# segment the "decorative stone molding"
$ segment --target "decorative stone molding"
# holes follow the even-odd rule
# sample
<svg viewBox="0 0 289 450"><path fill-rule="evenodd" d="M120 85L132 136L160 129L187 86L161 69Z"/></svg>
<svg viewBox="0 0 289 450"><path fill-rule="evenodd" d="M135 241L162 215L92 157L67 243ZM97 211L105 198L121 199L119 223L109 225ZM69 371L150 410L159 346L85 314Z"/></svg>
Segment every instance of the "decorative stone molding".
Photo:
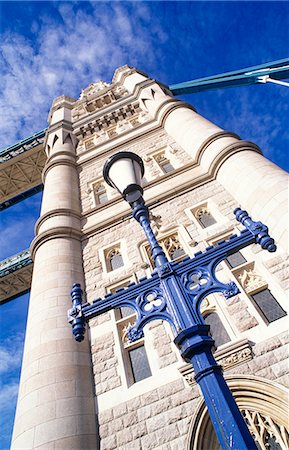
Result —
<svg viewBox="0 0 289 450"><path fill-rule="evenodd" d="M238 279L239 281L242 286L247 293L264 286L266 283L261 276L252 269L248 269L248 270L245 269L239 274Z"/></svg>
<svg viewBox="0 0 289 450"><path fill-rule="evenodd" d="M84 124L76 127L74 131L78 137L87 138L95 134L94 138L97 139L101 137L101 142L126 131L132 128L140 125L148 120L150 116L148 114L141 111L138 102L134 104L127 104L111 112L108 112L100 117L99 116ZM106 135L103 133L109 133Z"/></svg>
<svg viewBox="0 0 289 450"><path fill-rule="evenodd" d="M147 77L149 76L143 72L139 71L132 67L127 65L125 65L116 69L112 80L113 83L117 83L118 82L123 83L123 79L126 77L135 73L139 73L144 76Z"/></svg>
<svg viewBox="0 0 289 450"><path fill-rule="evenodd" d="M64 227L59 227L51 228L35 237L31 243L30 248L31 256L34 261L36 251L43 243L48 241L52 239L61 238L66 238L75 239L80 241L82 234L78 229L74 229L70 227L68 227L62 226Z"/></svg>
<svg viewBox="0 0 289 450"><path fill-rule="evenodd" d="M110 85L102 81L100 81L91 84L82 91L79 101L76 104L72 112L72 117L74 121L89 115L94 112L106 107L112 103L123 97L127 95L128 93L124 87L120 85Z"/></svg>
<svg viewBox="0 0 289 450"><path fill-rule="evenodd" d="M248 340L246 339L243 339L236 341L225 344L213 354L218 364L222 365L225 371L241 364L252 359L253 355L252 349ZM194 386L196 383L194 377L194 370L190 364L187 364L178 369L179 371L190 386Z"/></svg>
<svg viewBox="0 0 289 450"><path fill-rule="evenodd" d="M235 269L231 271L237 279L240 284L247 294L249 294L261 288L265 288L269 285L267 283L257 271L255 271L255 266L254 262L252 262L242 266L240 269Z"/></svg>

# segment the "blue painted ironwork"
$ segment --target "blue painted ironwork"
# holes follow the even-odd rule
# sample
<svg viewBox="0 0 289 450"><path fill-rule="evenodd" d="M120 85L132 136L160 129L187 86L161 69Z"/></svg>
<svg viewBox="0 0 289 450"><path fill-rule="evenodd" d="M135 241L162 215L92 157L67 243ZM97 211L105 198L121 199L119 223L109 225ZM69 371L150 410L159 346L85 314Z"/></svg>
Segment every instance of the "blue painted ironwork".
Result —
<svg viewBox="0 0 289 450"><path fill-rule="evenodd" d="M33 263L29 249L27 249L0 262L0 278L7 276L16 271Z"/></svg>
<svg viewBox="0 0 289 450"><path fill-rule="evenodd" d="M79 284L74 285L72 291L73 307L69 312L69 321L73 327L73 333L78 341L84 340L85 322L98 315L114 308L129 307L136 311L136 323L127 330L129 340L134 341L143 336L143 329L150 321L160 319L168 321L172 327L175 337L174 341L180 350L182 357L193 366L196 380L200 386L214 427L222 448L227 449L231 448L256 450L256 446L228 387L223 378L221 366L217 365L212 353L214 341L209 334L209 326L205 324L200 309L201 301L211 293L222 292L227 299L240 292L233 281L226 284L219 281L216 275L216 269L219 263L237 251L253 243L258 243L270 252L274 252L276 248L274 241L269 235L267 227L260 222L255 222L249 217L247 212L237 208L235 212L236 218L246 227L240 233L218 243L216 247L210 246L203 252L196 253L193 258L186 257L182 262L168 262L150 226L148 211L142 200L132 205L133 216L142 226L150 244L156 267L150 279L142 278L138 284L130 283L126 289L121 289L115 294L108 293L103 299L98 298L91 304L82 305L81 300L82 291Z"/></svg>
<svg viewBox="0 0 289 450"><path fill-rule="evenodd" d="M72 302L72 308L68 312L69 322L72 326L74 336L76 341L80 342L84 339L85 329L85 322L83 314L82 305L82 296L83 292L79 283L74 284L71 292Z"/></svg>
<svg viewBox="0 0 289 450"><path fill-rule="evenodd" d="M168 87L174 95L180 95L201 92L221 88L225 88L264 83L264 77L271 76L276 80L280 80L289 78L289 58L279 60L270 62L263 64L221 74L171 85Z"/></svg>
<svg viewBox="0 0 289 450"><path fill-rule="evenodd" d="M26 199L38 193L43 191L44 186L45 185L41 184L39 185L34 187L28 190L23 192L20 194L1 203L0 204L0 211L2 211Z"/></svg>
<svg viewBox="0 0 289 450"><path fill-rule="evenodd" d="M4 149L0 150L0 163L6 162L12 158L17 156L22 153L31 149L39 145L44 143L44 140L47 129L44 129L20 141L15 144Z"/></svg>

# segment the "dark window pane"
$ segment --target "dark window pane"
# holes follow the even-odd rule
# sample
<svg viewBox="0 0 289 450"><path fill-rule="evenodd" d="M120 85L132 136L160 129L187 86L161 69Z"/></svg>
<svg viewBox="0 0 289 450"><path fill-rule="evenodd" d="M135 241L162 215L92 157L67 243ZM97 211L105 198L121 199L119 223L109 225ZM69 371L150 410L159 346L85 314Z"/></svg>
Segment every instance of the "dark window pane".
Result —
<svg viewBox="0 0 289 450"><path fill-rule="evenodd" d="M282 450L282 448L279 443L277 443L274 436L270 436L268 435L267 443L266 444L266 448L268 448L268 450Z"/></svg>
<svg viewBox="0 0 289 450"><path fill-rule="evenodd" d="M208 212L204 212L199 218L199 221L203 228L206 228L216 223L216 221L209 211L206 211Z"/></svg>
<svg viewBox="0 0 289 450"><path fill-rule="evenodd" d="M123 260L121 254L116 254L112 255L110 260L111 266L111 270L114 270L118 268L123 266Z"/></svg>
<svg viewBox="0 0 289 450"><path fill-rule="evenodd" d="M170 256L172 260L176 259L182 256L185 256L185 253L183 249L181 248L176 248L176 250L175 248Z"/></svg>
<svg viewBox="0 0 289 450"><path fill-rule="evenodd" d="M101 204L106 203L108 200L107 194L105 191L104 193L98 194L98 203Z"/></svg>
<svg viewBox="0 0 289 450"><path fill-rule="evenodd" d="M164 172L164 173L168 173L174 170L174 168L170 162L168 162L161 165L161 166Z"/></svg>
<svg viewBox="0 0 289 450"><path fill-rule="evenodd" d="M124 318L131 315L135 313L135 312L132 308L128 307L124 306L126 307L123 307L119 308L121 318Z"/></svg>
<svg viewBox="0 0 289 450"><path fill-rule="evenodd" d="M148 361L145 349L143 345L141 346L133 349L129 351L129 356L131 364L132 372L134 379L135 382L137 382L151 376L151 372Z"/></svg>
<svg viewBox="0 0 289 450"><path fill-rule="evenodd" d="M287 315L286 313L268 289L265 289L255 294L251 295L252 299L268 322L270 323L281 318Z"/></svg>
<svg viewBox="0 0 289 450"><path fill-rule="evenodd" d="M213 312L211 313L210 313L204 318L205 324L210 325L210 332L212 336L215 341L215 346L218 347L223 344L231 340L219 317L217 313Z"/></svg>
<svg viewBox="0 0 289 450"><path fill-rule="evenodd" d="M246 262L247 262L243 255L238 251L239 252L234 253L226 258L226 260L231 268L237 267L238 266Z"/></svg>

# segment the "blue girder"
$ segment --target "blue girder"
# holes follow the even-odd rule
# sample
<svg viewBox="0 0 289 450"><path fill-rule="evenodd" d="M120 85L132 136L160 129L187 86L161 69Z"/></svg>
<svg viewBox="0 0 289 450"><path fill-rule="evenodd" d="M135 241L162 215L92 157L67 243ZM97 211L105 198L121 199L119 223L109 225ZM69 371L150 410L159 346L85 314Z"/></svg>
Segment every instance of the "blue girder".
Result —
<svg viewBox="0 0 289 450"><path fill-rule="evenodd" d="M236 87L245 85L249 85L261 83L261 78L267 75L272 77L277 80L280 80L289 78L289 58L279 60L270 62L263 64L221 74L198 79L171 85L168 87L174 95L179 95L188 94L223 88Z"/></svg>
<svg viewBox="0 0 289 450"><path fill-rule="evenodd" d="M41 184L39 185L34 187L20 194L1 203L0 204L0 211L2 211L9 207L10 207L34 195L42 191L43 191L44 186L45 185Z"/></svg>

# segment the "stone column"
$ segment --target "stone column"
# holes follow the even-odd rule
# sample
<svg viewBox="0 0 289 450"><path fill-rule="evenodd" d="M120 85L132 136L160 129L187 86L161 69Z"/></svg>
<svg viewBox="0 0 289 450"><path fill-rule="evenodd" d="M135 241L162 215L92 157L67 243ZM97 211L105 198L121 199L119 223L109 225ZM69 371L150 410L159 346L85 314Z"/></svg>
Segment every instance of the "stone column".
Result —
<svg viewBox="0 0 289 450"><path fill-rule="evenodd" d="M36 236L31 246L34 264L26 335L18 401L11 449L43 449L47 450L66 449L97 449L96 420L94 404L94 391L89 343L87 339L80 344L74 341L70 327L67 322L67 310L71 306L70 293L73 282L79 282L84 286L82 262L80 215L80 202L75 150L76 142L71 129L71 110L73 106L73 99L61 97L54 101L51 114L46 150L48 158L44 171L44 189L41 216L36 225Z"/></svg>
<svg viewBox="0 0 289 450"><path fill-rule="evenodd" d="M128 91L138 96L140 103L140 107L156 119L175 140L201 167L204 173L209 174L220 182L232 195L243 209L247 209L253 219L262 221L269 227L271 236L275 238L280 246L286 249L288 240L288 174L265 158L258 147L253 143L240 140L238 136L223 130L201 116L189 105L175 99L165 86L147 78L147 76L126 66L116 72L114 81L122 83Z"/></svg>

